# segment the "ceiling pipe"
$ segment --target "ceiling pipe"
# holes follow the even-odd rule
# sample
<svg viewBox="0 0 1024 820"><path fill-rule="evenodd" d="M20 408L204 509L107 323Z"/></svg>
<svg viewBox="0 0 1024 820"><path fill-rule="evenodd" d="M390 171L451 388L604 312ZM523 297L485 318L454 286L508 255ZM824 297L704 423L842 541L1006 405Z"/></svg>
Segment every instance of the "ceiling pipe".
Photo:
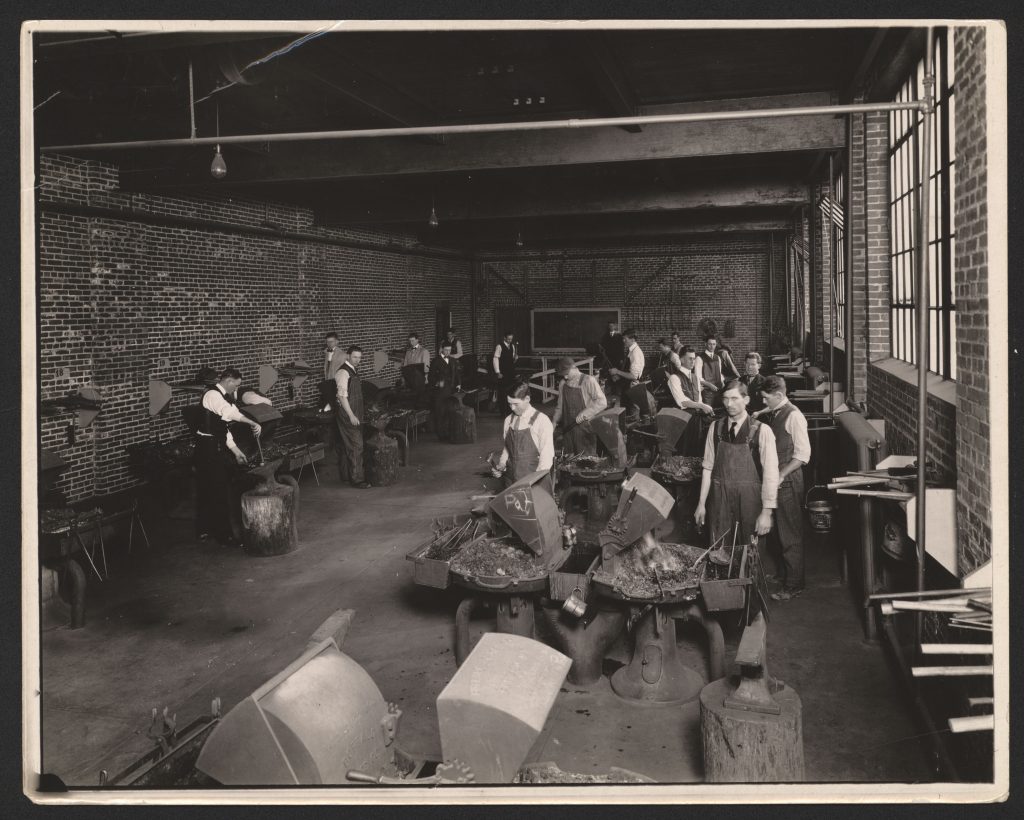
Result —
<svg viewBox="0 0 1024 820"><path fill-rule="evenodd" d="M902 102L707 112L600 118L494 123L483 123L307 132L301 132L110 142L42 146L39 151L49 153L89 150L109 150L186 147L203 145L340 140L346 139L465 134L627 126L700 122L728 121L822 115L841 115L922 108L923 102L914 100Z"/></svg>

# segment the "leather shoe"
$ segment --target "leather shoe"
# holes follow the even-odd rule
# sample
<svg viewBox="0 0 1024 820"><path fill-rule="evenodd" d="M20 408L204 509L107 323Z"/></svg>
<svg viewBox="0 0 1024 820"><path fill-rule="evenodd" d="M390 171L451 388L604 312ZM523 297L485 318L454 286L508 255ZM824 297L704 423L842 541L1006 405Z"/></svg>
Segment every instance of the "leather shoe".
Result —
<svg viewBox="0 0 1024 820"><path fill-rule="evenodd" d="M373 486L369 483L364 481L360 483L356 483L352 485L354 488L361 489L367 489Z"/></svg>

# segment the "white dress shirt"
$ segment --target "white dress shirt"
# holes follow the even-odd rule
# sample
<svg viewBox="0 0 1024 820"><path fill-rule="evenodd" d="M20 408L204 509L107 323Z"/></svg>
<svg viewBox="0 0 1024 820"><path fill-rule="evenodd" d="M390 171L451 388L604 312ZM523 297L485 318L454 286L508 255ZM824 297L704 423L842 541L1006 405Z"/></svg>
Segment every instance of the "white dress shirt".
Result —
<svg viewBox="0 0 1024 820"><path fill-rule="evenodd" d="M793 441L793 451L792 458L800 461L804 464L808 464L811 456L811 446L809 440L807 422L806 418L800 410L794 407L795 412L791 412L786 419L785 428L786 433L790 435ZM784 398L777 410L782 409L785 405L790 404L788 398ZM760 419L766 423L771 416L767 415ZM766 413L770 414L774 411L768 410Z"/></svg>
<svg viewBox="0 0 1024 820"><path fill-rule="evenodd" d="M226 422L246 422L245 418L236 405L229 403L225 398L226 392L218 382L215 390L209 390L203 395L202 404L203 408L218 415ZM226 435L226 445L233 450L237 449L232 435L229 428ZM207 435L202 433L198 435Z"/></svg>
<svg viewBox="0 0 1024 820"><path fill-rule="evenodd" d="M634 343L627 353L629 361L629 370L630 376L633 382L639 381L642 376L645 366L645 356L639 345Z"/></svg>

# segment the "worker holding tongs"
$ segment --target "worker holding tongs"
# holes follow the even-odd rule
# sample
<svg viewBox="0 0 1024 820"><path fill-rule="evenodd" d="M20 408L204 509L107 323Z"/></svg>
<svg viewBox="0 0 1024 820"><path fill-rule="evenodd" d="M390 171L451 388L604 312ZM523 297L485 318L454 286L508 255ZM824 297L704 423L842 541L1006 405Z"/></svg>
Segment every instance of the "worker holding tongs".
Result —
<svg viewBox="0 0 1024 820"><path fill-rule="evenodd" d="M572 454L597 454L597 438L588 421L607 408L607 399L596 378L582 373L577 367L571 357L561 357L556 364L556 373L562 380L559 385L557 403L552 419L553 428L561 433L561 447L564 452Z"/></svg>

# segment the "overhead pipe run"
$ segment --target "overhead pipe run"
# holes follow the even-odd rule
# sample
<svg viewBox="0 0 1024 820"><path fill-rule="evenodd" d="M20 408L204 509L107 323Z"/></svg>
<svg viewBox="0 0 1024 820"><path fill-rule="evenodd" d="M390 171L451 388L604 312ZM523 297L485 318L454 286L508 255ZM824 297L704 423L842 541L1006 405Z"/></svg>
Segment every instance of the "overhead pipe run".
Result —
<svg viewBox="0 0 1024 820"><path fill-rule="evenodd" d="M42 146L39 150L46 153L88 150L108 150L185 147L206 145L340 140L347 139L444 135L629 126L741 120L823 115L845 115L856 113L921 109L921 101L902 102L688 113L580 119L450 125L418 126L310 132L296 132L93 143Z"/></svg>

